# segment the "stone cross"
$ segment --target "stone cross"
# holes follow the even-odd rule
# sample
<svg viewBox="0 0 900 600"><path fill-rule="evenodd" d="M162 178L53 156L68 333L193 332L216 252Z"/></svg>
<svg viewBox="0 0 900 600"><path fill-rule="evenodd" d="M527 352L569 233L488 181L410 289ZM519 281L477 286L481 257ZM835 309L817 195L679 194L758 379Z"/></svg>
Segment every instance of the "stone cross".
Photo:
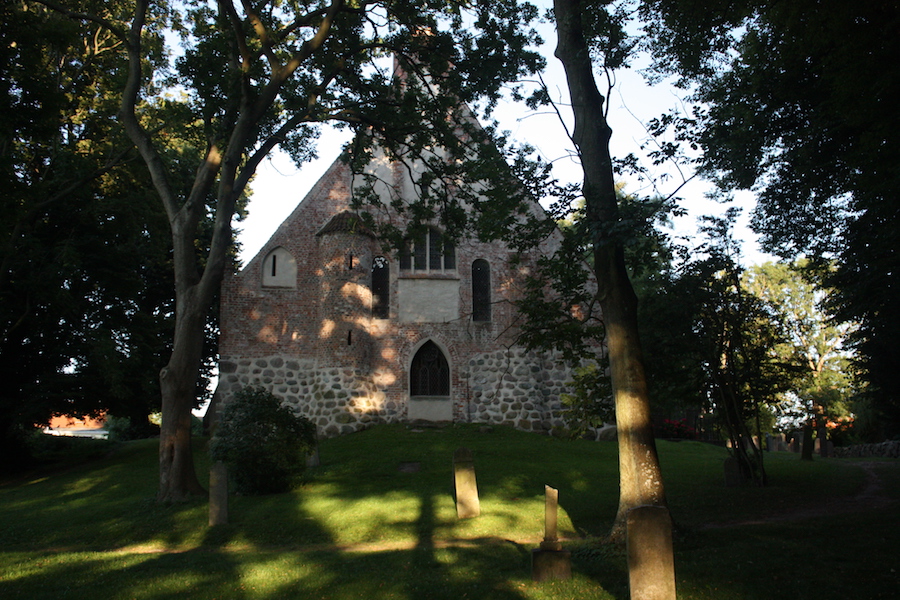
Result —
<svg viewBox="0 0 900 600"><path fill-rule="evenodd" d="M478 517L480 513L480 505L477 488L474 465L473 454L469 449L461 447L455 451L453 458L455 483L456 502L458 518L462 519Z"/></svg>
<svg viewBox="0 0 900 600"><path fill-rule="evenodd" d="M676 596L672 534L672 523L667 507L645 505L629 510L627 516L627 549L630 591L630 600L676 600Z"/></svg>

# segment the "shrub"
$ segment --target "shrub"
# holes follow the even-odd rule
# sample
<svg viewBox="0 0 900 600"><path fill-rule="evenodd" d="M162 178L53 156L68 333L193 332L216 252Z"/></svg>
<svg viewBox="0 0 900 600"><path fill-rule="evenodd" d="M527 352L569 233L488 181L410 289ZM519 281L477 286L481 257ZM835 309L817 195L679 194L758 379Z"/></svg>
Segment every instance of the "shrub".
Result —
<svg viewBox="0 0 900 600"><path fill-rule="evenodd" d="M104 427L108 433L108 439L114 441L127 441L131 440L142 439L159 435L159 425L149 420L141 422L135 422L128 417L120 417L112 415L107 415Z"/></svg>
<svg viewBox="0 0 900 600"><path fill-rule="evenodd" d="M560 413L567 426L572 437L580 437L590 429L600 427L606 422L613 422L615 414L610 381L603 368L594 361L581 366L574 368L572 374L574 380L566 383L572 391L560 394L560 399L562 406Z"/></svg>
<svg viewBox="0 0 900 600"><path fill-rule="evenodd" d="M282 405L278 398L260 386L244 388L231 399L221 412L220 419L210 443L210 453L213 460L222 461L226 464L237 492L245 494L278 493L288 491L296 484L306 467L306 458L316 445L316 427L308 418L296 415L288 408Z"/></svg>
<svg viewBox="0 0 900 600"><path fill-rule="evenodd" d="M684 439L695 440L699 437L696 429L687 423L687 419L673 420L665 419L663 422L655 427L655 437L666 439Z"/></svg>
<svg viewBox="0 0 900 600"><path fill-rule="evenodd" d="M111 441L127 441L133 439L131 421L129 417L117 417L113 415L107 415L105 422L105 428L108 433L107 439Z"/></svg>

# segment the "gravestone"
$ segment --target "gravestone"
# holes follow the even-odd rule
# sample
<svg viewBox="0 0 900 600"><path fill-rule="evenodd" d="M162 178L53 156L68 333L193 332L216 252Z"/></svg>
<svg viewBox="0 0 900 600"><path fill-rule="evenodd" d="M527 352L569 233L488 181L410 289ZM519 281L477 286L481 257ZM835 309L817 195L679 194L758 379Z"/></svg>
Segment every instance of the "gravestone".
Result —
<svg viewBox="0 0 900 600"><path fill-rule="evenodd" d="M571 578L571 551L563 550L558 538L558 490L545 485L545 534L539 549L532 550L532 575L534 581L542 581Z"/></svg>
<svg viewBox="0 0 900 600"><path fill-rule="evenodd" d="M478 517L480 513L480 504L478 496L473 457L472 453L469 449L462 447L455 451L453 458L456 501L458 518L462 519Z"/></svg>
<svg viewBox="0 0 900 600"><path fill-rule="evenodd" d="M320 459L318 441L315 446L310 453L306 456L306 464L307 468L314 468L319 467L321 463Z"/></svg>
<svg viewBox="0 0 900 600"><path fill-rule="evenodd" d="M627 517L627 547L630 593L630 600L675 600L676 596L672 536L672 524L669 512L665 507L646 505L629 510Z"/></svg>
<svg viewBox="0 0 900 600"><path fill-rule="evenodd" d="M827 458L833 455L833 441L825 439L823 443L822 439L817 437L815 440L814 452L818 454L823 458Z"/></svg>
<svg viewBox="0 0 900 600"><path fill-rule="evenodd" d="M228 523L228 475L225 463L221 461L216 461L210 468L209 501L209 526L223 525Z"/></svg>
<svg viewBox="0 0 900 600"><path fill-rule="evenodd" d="M731 456L725 459L724 464L725 487L739 487L745 485L748 481L748 479L743 472L741 468L740 463L737 458Z"/></svg>
<svg viewBox="0 0 900 600"><path fill-rule="evenodd" d="M776 448L777 451L787 451L787 445L785 439L785 435L782 433L780 433L775 436Z"/></svg>

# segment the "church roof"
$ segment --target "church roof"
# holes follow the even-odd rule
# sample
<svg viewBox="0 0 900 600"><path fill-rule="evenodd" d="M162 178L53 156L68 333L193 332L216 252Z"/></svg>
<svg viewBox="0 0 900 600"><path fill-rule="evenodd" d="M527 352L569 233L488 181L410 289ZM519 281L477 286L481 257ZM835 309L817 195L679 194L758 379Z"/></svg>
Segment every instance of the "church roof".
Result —
<svg viewBox="0 0 900 600"><path fill-rule="evenodd" d="M328 221L316 234L318 236L329 233L346 233L369 236L375 239L376 235L364 225L360 216L349 211L345 210L337 214Z"/></svg>

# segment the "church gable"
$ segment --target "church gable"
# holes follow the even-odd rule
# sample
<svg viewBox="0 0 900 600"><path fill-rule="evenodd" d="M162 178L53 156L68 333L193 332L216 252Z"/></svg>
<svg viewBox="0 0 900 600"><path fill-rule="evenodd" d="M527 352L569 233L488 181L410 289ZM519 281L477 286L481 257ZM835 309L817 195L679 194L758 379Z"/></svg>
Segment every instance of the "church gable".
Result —
<svg viewBox="0 0 900 600"><path fill-rule="evenodd" d="M544 429L559 425L559 397L569 373L549 356L515 347L516 290L521 289L522 274L508 265L513 252L501 243L464 239L451 243L435 225L399 251L388 253L351 207L352 177L348 167L338 159L246 267L223 284L220 353L220 394L224 400L243 385L260 384L270 389L286 403L318 424L322 436L351 432L372 423L422 419L476 421L509 424L528 429ZM414 188L398 170L380 163L390 176L382 179L396 184L386 194Z"/></svg>

